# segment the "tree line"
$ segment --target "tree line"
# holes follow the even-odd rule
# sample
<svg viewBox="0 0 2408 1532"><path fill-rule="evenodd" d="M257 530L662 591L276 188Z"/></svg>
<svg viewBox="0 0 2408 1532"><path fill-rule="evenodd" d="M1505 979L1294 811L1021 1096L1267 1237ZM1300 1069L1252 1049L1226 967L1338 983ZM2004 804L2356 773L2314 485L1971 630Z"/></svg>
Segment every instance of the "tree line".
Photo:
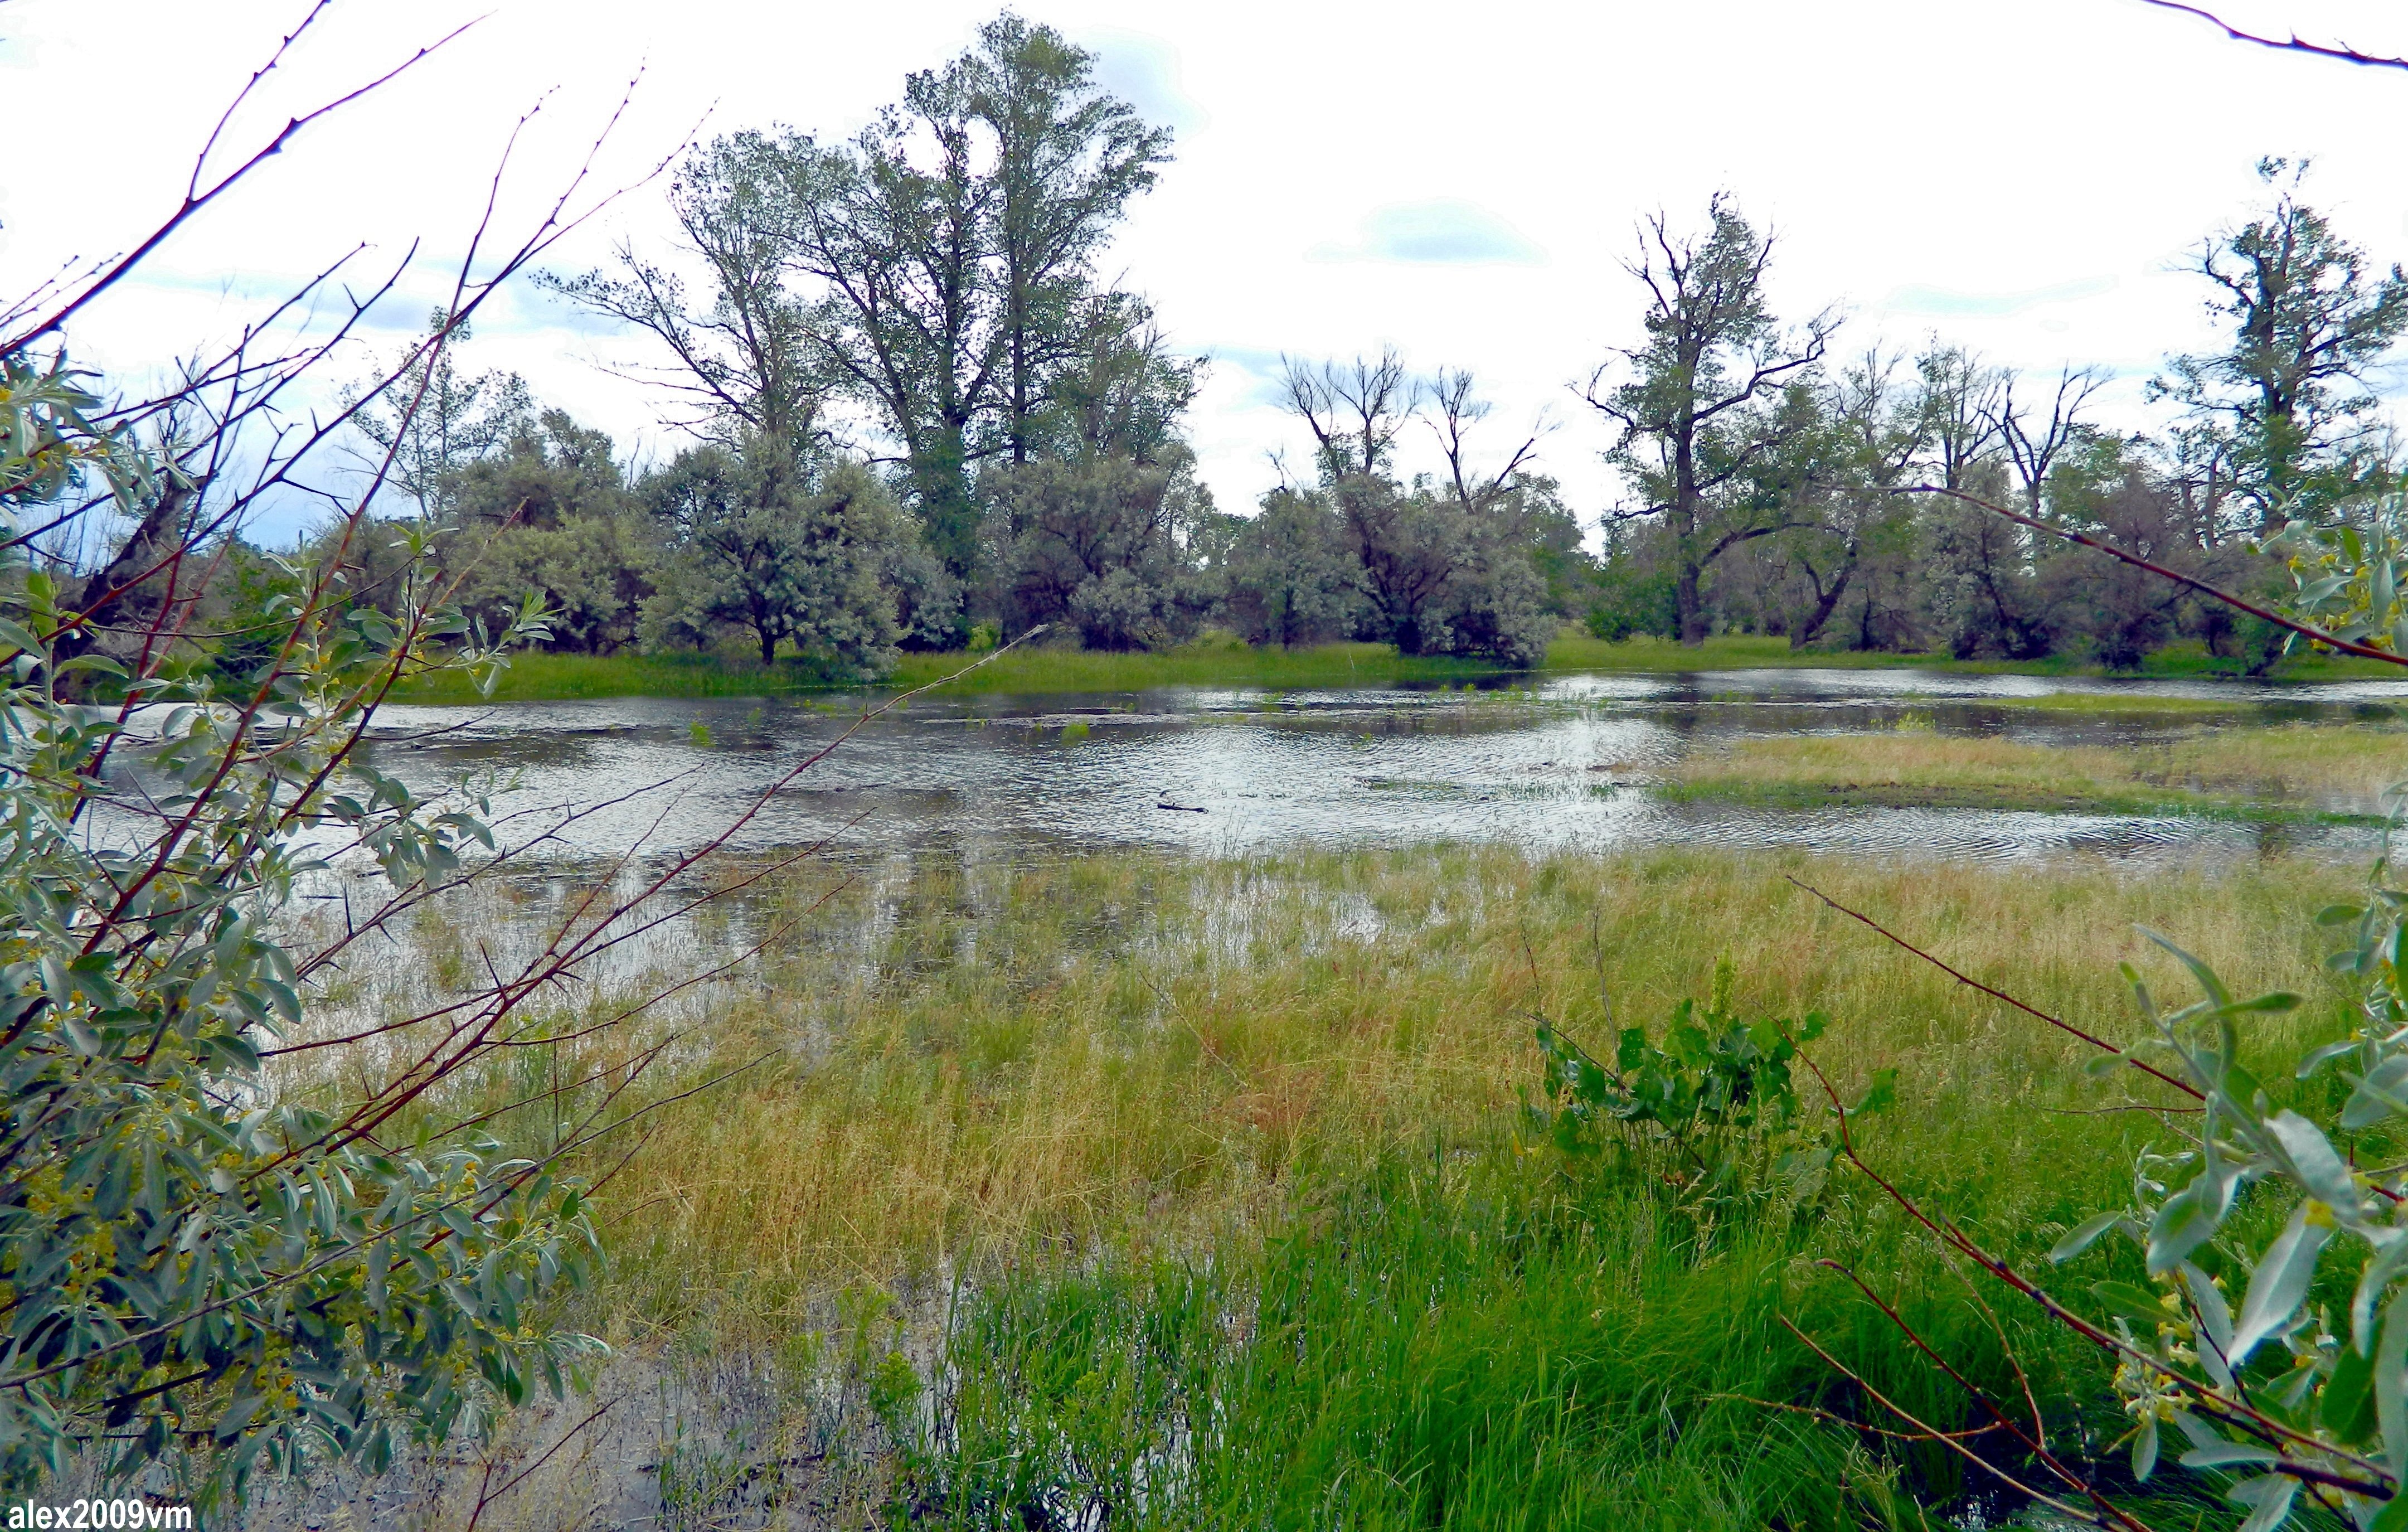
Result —
<svg viewBox="0 0 2408 1532"><path fill-rule="evenodd" d="M1773 243L1717 197L1703 233L1683 238L1654 219L1632 271L1648 292L1644 342L1593 377L1584 396L1617 432L1610 454L1636 491L1630 507L1610 513L1591 627L1609 637L1646 630L1694 643L1713 628L1778 635L1807 644L2025 660L2063 653L2123 668L2180 636L2261 670L2280 656L2282 633L2134 568L2083 553L1991 513L1982 502L2106 540L2184 575L2243 594L2289 588L2267 544L2287 527L2360 517L2401 488L2401 461L2368 378L2408 324L2408 281L2397 265L2382 273L2297 193L2307 166L2269 159L2258 167L2271 198L2256 218L2205 238L2190 261L2230 342L2217 352L2172 357L2147 393L2175 411L2163 434L2117 434L2087 416L2103 374L2071 366L2040 384L1937 340L1914 356L1880 346L1837 354L1830 311L1785 328L1767 309L1763 279Z"/></svg>
<svg viewBox="0 0 2408 1532"><path fill-rule="evenodd" d="M2206 238L2192 260L2230 341L2216 353L2173 357L2149 389L2175 422L2157 436L2111 432L2090 414L2105 375L2074 366L2037 382L1952 344L1845 349L1837 308L1784 323L1766 293L1774 242L1721 194L1695 231L1652 217L1627 268L1642 295L1642 340L1607 359L1577 392L1606 432L1626 498L1585 524L1540 465L1535 429L1478 451L1490 411L1468 371L1414 374L1392 349L1345 361L1286 360L1279 392L1314 448L1248 515L1218 508L1182 432L1207 363L1173 350L1144 296L1105 279L1100 260L1115 229L1170 157L1171 135L1100 87L1086 51L1007 12L842 142L783 129L734 133L692 152L668 193L688 261L621 247L604 266L538 281L651 342L638 375L678 404L682 447L641 467L510 375L460 370L461 328L360 401L359 427L395 465L382 537L345 541L360 601L429 550L494 630L539 598L557 650L719 649L875 674L897 650L982 648L1044 623L1098 650L1163 649L1218 628L1257 644L1374 639L1401 651L1534 665L1568 622L1612 639L1647 633L1694 645L1717 631L1784 636L1792 645L2026 660L2061 654L2121 668L2182 637L2262 671L2281 655L2280 632L1996 517L1978 499L2106 538L2194 578L2246 593L2283 579L2261 544L2289 523L2327 519L2396 489L2401 468L2367 377L2408 324L2408 279L2377 268L2298 194L2305 165L2261 164L2270 201L2252 220ZM220 606L250 608L335 551L321 538L294 563L250 551L225 562ZM1440 470L1405 475L1397 457L1407 437L1434 446Z"/></svg>

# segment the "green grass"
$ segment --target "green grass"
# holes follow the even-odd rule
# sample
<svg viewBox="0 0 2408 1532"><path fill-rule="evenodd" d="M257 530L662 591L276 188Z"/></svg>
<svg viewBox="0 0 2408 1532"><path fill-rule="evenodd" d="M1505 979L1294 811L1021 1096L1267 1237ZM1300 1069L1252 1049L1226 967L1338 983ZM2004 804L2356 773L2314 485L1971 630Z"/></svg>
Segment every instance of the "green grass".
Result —
<svg viewBox="0 0 2408 1532"><path fill-rule="evenodd" d="M1505 673L1493 664L1440 657L1404 657L1388 645L1353 643L1291 648L1209 640L1157 653L1121 653L1039 648L1009 652L959 681L958 690L982 693L1128 692L1175 685L1276 690L1398 684L1401 682L1461 682ZM959 654L905 654L887 684L907 689L953 675L976 663L977 656Z"/></svg>
<svg viewBox="0 0 2408 1532"><path fill-rule="evenodd" d="M939 1406L943 1434L907 1477L918 1519L944 1525L1038 1525L1037 1507L1063 1525L1110 1507L1113 1525L1144 1527L1279 1526L1684 1529L1924 1525L1914 1505L1955 1502L1968 1487L1960 1466L1934 1455L1877 1457L1843 1430L1755 1401L1845 1407L1846 1385L1779 1321L1785 1312L1867 1379L1928 1419L1958 1427L1973 1409L1807 1267L1807 1219L1863 1219L1847 1198L1723 1224L1670 1210L1628 1170L1567 1174L1490 1139L1312 1178L1265 1244L1234 1259L1107 1258L1089 1270L1015 1273L958 1320ZM1889 1232L1858 1246L1929 1339L1991 1387L2009 1386L1995 1339L1931 1267ZM2016 1311L2011 1330L2060 1420L2100 1416L2061 1386L2083 1367L2067 1341Z"/></svg>
<svg viewBox="0 0 2408 1532"><path fill-rule="evenodd" d="M1412 683L1460 683L1511 674L1492 664L1456 658L1399 656L1390 645L1351 643L1288 649L1213 638L1161 652L1116 653L1045 648L1011 651L960 680L958 690L978 693L1111 693L1185 685L1279 690ZM748 656L720 652L601 656L546 652L523 653L506 668L492 701L535 701L641 695L673 697L757 695L825 690L858 684L858 680L794 657L766 667ZM2058 659L2034 663L1961 662L1935 655L1792 650L1783 637L1714 637L1697 649L1646 637L1611 643L1568 631L1550 647L1545 672L1693 673L1763 668L1927 669L1963 674L2100 675L2099 668ZM2294 682L2408 678L2408 671L2376 662L2303 655L2286 663L2277 676ZM2137 675L2158 679L2195 679L2234 675L2238 667L2188 645L2159 651ZM977 655L906 653L883 686L912 688L965 671ZM481 700L464 676L443 673L398 687L395 701L466 705ZM2021 703L2103 711L2127 710L2142 703L2086 694ZM2146 703L2157 710L2211 710L2224 704L2192 699Z"/></svg>
<svg viewBox="0 0 2408 1532"><path fill-rule="evenodd" d="M1812 1053L1845 1093L1897 1066L1901 1102L1860 1140L1876 1162L2029 1270L2071 1222L2128 1195L2133 1153L2166 1129L2148 1114L2091 1110L2147 1098L2139 1081L2090 1079L2084 1048L1960 990L1790 886L1791 873L1899 927L1964 970L2122 1042L2139 1033L2114 964L2129 959L2170 995L2183 981L2137 924L2211 958L2237 991L2300 990L2300 1011L2252 1021L2251 1051L2273 1059L2346 1028L2352 1011L2306 913L2349 891L2352 870L2285 856L2139 877L2109 864L2009 869L1680 852L1599 856L1448 846L1213 860L1134 852L968 863L925 852L849 882L836 867L785 874L724 932L778 930L753 978L717 988L685 1074L753 1064L710 1094L666 1104L601 1200L611 1269L588 1318L629 1356L701 1355L785 1380L749 1396L727 1482L774 1485L796 1453L854 1467L817 1502L934 1526L1072 1525L1108 1501L1122 1526L1938 1528L1969 1482L1956 1464L1799 1411L1872 1421L1867 1401L1780 1323L1784 1315L1853 1369L1945 1425L1971 1424L1970 1409L1823 1260L1854 1265L1975 1376L2003 1380L1999 1344L1956 1279L1868 1183L1846 1177L1736 1208L1691 1196L1677 1153L1641 1129L1596 1160L1518 1152L1517 1094L1539 1083L1534 1013L1594 1042L1709 991L1719 956L1736 955L1735 1008L1747 1015L1831 1014ZM2103 1364L2021 1305L1993 1300L2052 1420L2105 1451L2118 1431ZM543 1079L609 1077L601 1034L508 1083L508 1098L543 1097ZM2114 1246L2056 1277L2070 1296L2134 1263Z"/></svg>
<svg viewBox="0 0 2408 1532"><path fill-rule="evenodd" d="M1040 648L1009 652L957 682L953 690L973 693L1089 693L1139 691L1168 686L1216 686L1276 690L1425 682L1465 682L1503 673L1492 665L1449 658L1407 658L1384 645L1351 643L1291 649L1225 642L1201 642L1160 653L1121 653ZM803 659L783 659L773 667L724 653L589 655L538 652L516 656L505 671L491 701L533 701L638 695L682 697L771 694L828 690L860 684ZM957 674L977 663L979 655L906 653L881 684L892 689L910 689ZM466 677L445 673L405 684L394 693L395 702L468 704L481 700Z"/></svg>
<svg viewBox="0 0 2408 1532"><path fill-rule="evenodd" d="M840 680L807 662L789 660L770 668L714 653L616 654L608 656L537 651L513 655L491 698L482 698L466 677L452 671L422 678L396 688L392 700L408 703L469 705L483 701L532 701L602 698L636 695L667 697L746 696L826 689Z"/></svg>
<svg viewBox="0 0 2408 1532"><path fill-rule="evenodd" d="M1806 809L1851 807L1924 808L2000 812L2073 812L2125 817L2185 817L2273 824L2381 825L2386 818L2374 813L2320 809L2235 796L2176 792L2118 791L2048 793L1989 785L1948 786L1797 782L1735 782L1730 781L1672 782L1656 789L1658 796L1676 802L1716 801L1770 809Z"/></svg>
<svg viewBox="0 0 2408 1532"><path fill-rule="evenodd" d="M2044 712L2106 716L2115 715L2201 718L2247 712L2262 707L2263 699L2258 694L2202 697L2171 696L2160 694L2109 690L2105 691L2060 691L2028 696L1986 696L1979 699L1980 706ZM2408 673L2398 679L2408 680Z"/></svg>
<svg viewBox="0 0 2408 1532"><path fill-rule="evenodd" d="M1756 668L1924 669L1957 674L2178 680L2242 678L2246 668L2239 662L2214 657L2196 642L2176 643L2149 655L2139 670L2114 672L2065 656L2036 661L1957 660L1943 654L1792 649L1784 637L1739 635L1712 637L1696 649L1647 637L1614 642L1567 634L1551 644L1545 666L1550 671L1692 672ZM2299 683L2356 680L2408 680L2408 668L2379 662L2332 655L2298 654L2282 663L2272 678Z"/></svg>
<svg viewBox="0 0 2408 1532"><path fill-rule="evenodd" d="M2408 770L2408 737L2395 727L2356 723L2192 728L2130 744L2039 745L1991 737L1939 734L1921 715L1910 714L1890 732L1743 737L1689 753L1656 790L1673 800L1712 799L1781 809L1857 805L2209 817L2257 823L2378 823L2379 795Z"/></svg>

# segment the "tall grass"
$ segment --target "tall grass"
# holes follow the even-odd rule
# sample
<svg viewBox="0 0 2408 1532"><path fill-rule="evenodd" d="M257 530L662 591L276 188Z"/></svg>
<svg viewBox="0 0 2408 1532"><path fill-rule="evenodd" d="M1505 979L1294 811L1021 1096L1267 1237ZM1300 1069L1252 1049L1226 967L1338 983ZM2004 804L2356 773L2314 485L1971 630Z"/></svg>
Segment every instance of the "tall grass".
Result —
<svg viewBox="0 0 2408 1532"><path fill-rule="evenodd" d="M1532 858L1498 849L1316 852L1198 865L1138 852L968 867L935 855L857 880L824 910L818 935L768 959L758 989L738 989L718 1026L719 1048L776 1056L713 1096L675 1112L631 1172L659 1196L620 1237L621 1301L666 1322L739 1283L768 1316L818 1283L926 1272L1109 1238L1186 1247L1268 1213L1306 1162L1362 1161L1492 1135L1521 1085L1537 1078L1529 1024L1545 1013L1582 1034L1661 1017L1681 997L1702 994L1727 951L1739 966L1737 1003L1768 1014L1821 1009L1835 1017L1816 1056L1843 1082L1905 1065L1916 1161L1982 1166L2004 1179L2057 1153L2067 1135L2112 1118L2056 1121L2031 1109L2096 1104L2075 1046L1958 992L1797 892L1785 869L1895 921L1977 974L2114 1038L2131 1034L2114 964L2163 967L2136 922L2214 957L2235 987L2325 986L2333 997L2312 1024L2340 1026L2332 984L2315 972L2315 935L2300 915L2350 883L2347 871L2308 860L2138 879L2100 864L2035 876L2014 868L1883 866L1693 853Z"/></svg>
<svg viewBox="0 0 2408 1532"><path fill-rule="evenodd" d="M1861 1403L1779 1320L1785 1312L1887 1395L1937 1423L1970 1425L1967 1400L1917 1366L1802 1258L1844 1242L1812 1238L1796 1210L1712 1238L1630 1177L1559 1178L1495 1154L1432 1147L1300 1196L1287 1222L1256 1251L1216 1259L1107 1260L1093 1269L1017 1270L973 1305L953 1337L937 1446L918 1476L917 1515L947 1525L1221 1526L1727 1528L1929 1525L1921 1505L1961 1504L1973 1488L1961 1464L1929 1453L1868 1452L1866 1441L1807 1412ZM2008 1382L1997 1339L1929 1261L1899 1248L1894 1230L1873 1229L1855 1242L1927 1335L1986 1384ZM2011 1330L2060 1423L2100 1418L2081 1399L2082 1357L2019 1313ZM1813 1210L1865 1230L1870 1220L1842 1200Z"/></svg>
<svg viewBox="0 0 2408 1532"><path fill-rule="evenodd" d="M2124 1195L2132 1152L2159 1128L2130 1080L2090 1081L2081 1045L1961 991L1795 889L1791 874L1895 923L1959 966L2114 1039L2136 1029L2113 966L2129 958L2172 993L2181 987L2135 922L2214 959L2234 988L2304 988L2310 1004L2252 1041L2272 1054L2345 1028L2346 1003L2302 914L2351 887L2350 869L2285 858L2139 878L2103 863L2029 870L1674 852L1594 857L1447 847L1197 861L1133 851L1008 863L917 852L793 877L698 943L798 921L744 981L718 986L656 1095L741 1061L761 1061L714 1092L664 1107L602 1196L613 1267L590 1320L637 1355L682 1336L711 1356L796 1356L840 1382L778 1387L810 1427L751 1423L724 1437L864 1461L845 1504L942 1525L1136 1525L1922 1527L1980 1483L1949 1459L1829 1423L1874 1412L1776 1318L1784 1314L1884 1391L1949 1425L1979 1422L1821 1259L1856 1266L1977 1377L2003 1385L1999 1339L1965 1287L1863 1183L1847 1179L1744 1214L1699 1205L1643 1141L1593 1165L1520 1150L1516 1101L1541 1076L1529 1028L1541 1013L1594 1044L1706 991L1726 954L1742 1013L1832 1016L1812 1053L1844 1091L1898 1066L1900 1105L1864 1128L1864 1148L1916 1193L2030 1267L2069 1224ZM2053 1422L2102 1448L2116 1433L2099 1363L2027 1311L1993 1299ZM772 1446L713 1463L730 1496L779 1482ZM538 1145L548 1106L495 1124ZM530 1049L513 1092L540 1095L546 1064Z"/></svg>
<svg viewBox="0 0 2408 1532"><path fill-rule="evenodd" d="M2283 819L2320 807L2372 812L2383 791L2401 778L2403 735L2396 726L2288 723L2229 729L2196 728L2127 745L2043 745L1995 737L1939 735L1928 727L1849 734L1751 736L1685 756L1672 771L1666 791L1676 798L1718 798L1782 806L1855 802L2157 813L2212 812L2248 818Z"/></svg>

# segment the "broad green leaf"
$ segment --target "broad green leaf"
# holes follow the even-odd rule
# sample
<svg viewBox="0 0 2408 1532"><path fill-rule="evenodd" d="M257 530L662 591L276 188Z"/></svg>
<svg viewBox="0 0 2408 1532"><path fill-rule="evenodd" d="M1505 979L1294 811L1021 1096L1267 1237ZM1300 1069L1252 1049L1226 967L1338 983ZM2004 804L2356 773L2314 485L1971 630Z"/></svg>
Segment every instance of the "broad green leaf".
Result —
<svg viewBox="0 0 2408 1532"><path fill-rule="evenodd" d="M2318 1420L2344 1442L2356 1443L2365 1440L2377 1425L2374 1405L2372 1358L2353 1346L2342 1346L2317 1405Z"/></svg>
<svg viewBox="0 0 2408 1532"><path fill-rule="evenodd" d="M2374 1356L2374 1386L2379 1424L2385 1446L2384 1457L2396 1481L2408 1469L2408 1294L2395 1296L2385 1310L2381 1336Z"/></svg>
<svg viewBox="0 0 2408 1532"><path fill-rule="evenodd" d="M2286 1110L2267 1120L2266 1127L2290 1158L2302 1186L2314 1196L2330 1207L2346 1219L2353 1220L2363 1199L2350 1170L2319 1128L2295 1111Z"/></svg>
<svg viewBox="0 0 2408 1532"><path fill-rule="evenodd" d="M2062 1263L2083 1253L2127 1216L2121 1210L2094 1215L2070 1231L2050 1250L2049 1258L2053 1263Z"/></svg>
<svg viewBox="0 0 2408 1532"><path fill-rule="evenodd" d="M2202 1243L2213 1235L2220 1220L2200 1201L2199 1181L2164 1201L2152 1222L2146 1245L2145 1265L2151 1275L2161 1275L2177 1267Z"/></svg>
<svg viewBox="0 0 2408 1532"><path fill-rule="evenodd" d="M2143 1321L2152 1324L2168 1321L2173 1316L2159 1293L2127 1282L2110 1280L2093 1283L2091 1292L2110 1311Z"/></svg>
<svg viewBox="0 0 2408 1532"><path fill-rule="evenodd" d="M2366 1532L2408 1532L2408 1495L2396 1494L2366 1525Z"/></svg>
<svg viewBox="0 0 2408 1532"><path fill-rule="evenodd" d="M2229 1386L2232 1381L2229 1358L2233 1344L2233 1320L2226 1296L2200 1267L2186 1260L2179 1270L2190 1297L2192 1310L2201 1334L2195 1349L2201 1366L2219 1386Z"/></svg>
<svg viewBox="0 0 2408 1532"><path fill-rule="evenodd" d="M2236 1322L2229 1360L2237 1370L2260 1342L2287 1325L2306 1296L2317 1260L2332 1231L2327 1224L2309 1219L2311 1205L2304 1203L2295 1209L2284 1230L2260 1256Z"/></svg>
<svg viewBox="0 0 2408 1532"><path fill-rule="evenodd" d="M2231 1005L2231 997L2220 981L2207 965L2168 938L2145 926L2137 927L2144 938L2176 958L2188 969L2212 1004L2220 1009Z"/></svg>
<svg viewBox="0 0 2408 1532"><path fill-rule="evenodd" d="M2228 1492L2228 1497L2255 1508L2236 1532L2271 1532L2287 1518L2300 1482L2288 1475L2270 1474L2245 1482Z"/></svg>

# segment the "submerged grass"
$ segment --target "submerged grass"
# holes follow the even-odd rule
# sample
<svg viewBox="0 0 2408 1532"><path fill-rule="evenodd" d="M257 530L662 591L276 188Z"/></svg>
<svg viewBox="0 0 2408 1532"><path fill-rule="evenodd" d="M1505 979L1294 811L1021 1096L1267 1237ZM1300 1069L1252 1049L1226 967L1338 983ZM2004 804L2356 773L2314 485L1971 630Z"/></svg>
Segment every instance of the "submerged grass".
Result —
<svg viewBox="0 0 2408 1532"><path fill-rule="evenodd" d="M2257 1023L2253 1052L2341 1032L2348 1009L2303 914L2354 884L2348 869L2290 858L2137 880L2100 864L2031 870L1669 852L1592 857L1449 847L1193 861L1133 851L1011 864L900 854L832 881L793 881L745 922L803 917L747 985L723 987L704 1068L763 1061L709 1095L666 1106L607 1196L613 1269L594 1318L622 1341L705 1333L716 1353L773 1350L873 1312L845 1372L887 1512L941 1525L1922 1526L1973 1488L1953 1463L1796 1411L1867 1418L1867 1406L1774 1317L1783 1313L1887 1393L1959 1425L1967 1409L1818 1258L1856 1265L1979 1377L2005 1378L1989 1322L1887 1206L1847 1177L1751 1211L1719 1210L1683 1193L1676 1162L1645 1142L1577 1166L1515 1144L1516 1093L1540 1076L1528 1029L1541 1013L1595 1042L1705 992L1728 953L1742 1012L1834 1017L1813 1054L1844 1091L1900 1067L1900 1107L1866 1129L1866 1149L1917 1193L2027 1263L2075 1220L2124 1196L2133 1151L2164 1129L2147 1113L2094 1110L2154 1099L2133 1079L2090 1081L2080 1045L1954 988L1789 885L1792 873L1904 929L1963 968L2114 1039L2138 1030L2114 971L2119 958L2180 989L2139 922L2213 959L2236 989L2304 988L2302 1011ZM2098 1362L2002 1299L1999 1310L2051 1415L2112 1440Z"/></svg>
<svg viewBox="0 0 2408 1532"><path fill-rule="evenodd" d="M2274 823L2303 820L2373 822L2382 791L2408 775L2408 734L2393 725L2291 723L2269 726L2194 729L2131 745L2042 745L1994 737L1938 735L1927 725L1875 734L1751 736L1683 759L1659 791L1674 799L1713 799L1787 808L1861 804L2003 809L2077 810L2121 814L2200 814Z"/></svg>

